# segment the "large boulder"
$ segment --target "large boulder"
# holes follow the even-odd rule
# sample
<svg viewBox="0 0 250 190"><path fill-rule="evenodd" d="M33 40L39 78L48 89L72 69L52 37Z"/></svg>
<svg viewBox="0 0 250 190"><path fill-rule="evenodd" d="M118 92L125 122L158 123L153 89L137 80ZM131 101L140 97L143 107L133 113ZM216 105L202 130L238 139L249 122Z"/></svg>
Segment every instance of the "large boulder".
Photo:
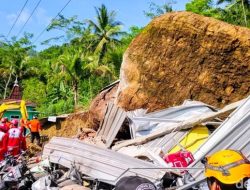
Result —
<svg viewBox="0 0 250 190"><path fill-rule="evenodd" d="M120 76L120 84L118 90L116 101L118 105L127 110L133 110L139 108L148 108L150 111L181 104L186 99L198 100L216 106L221 107L227 104L244 98L250 94L250 30L246 28L236 26L214 19L188 12L173 12L161 16L154 19L131 43L124 55Z"/></svg>

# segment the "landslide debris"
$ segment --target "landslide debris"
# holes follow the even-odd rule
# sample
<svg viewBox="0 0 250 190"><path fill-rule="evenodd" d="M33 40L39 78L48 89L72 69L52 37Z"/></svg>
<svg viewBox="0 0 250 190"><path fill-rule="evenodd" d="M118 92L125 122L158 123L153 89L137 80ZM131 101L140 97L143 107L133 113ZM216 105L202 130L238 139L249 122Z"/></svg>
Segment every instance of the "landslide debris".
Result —
<svg viewBox="0 0 250 190"><path fill-rule="evenodd" d="M250 92L250 30L246 28L236 26L214 19L188 12L173 12L161 16L154 19L132 42L126 51L124 56L120 74L120 82L116 103L123 108L127 110L132 110L140 108L146 108L152 111L180 104L186 99L198 100L217 107L221 107L232 102L245 98Z"/></svg>
<svg viewBox="0 0 250 190"><path fill-rule="evenodd" d="M113 86L109 88L104 90L97 95L91 103L89 111L85 112L81 112L70 114L67 118L63 119L58 119L56 123L46 123L43 127L43 131L42 129L41 135L46 136L50 139L54 136L65 137L76 137L80 139L84 139L88 137L92 137L95 135L95 131L97 131L100 123L104 117L104 116L108 102L113 101L114 101L118 86L118 83ZM92 129L94 130L89 130Z"/></svg>

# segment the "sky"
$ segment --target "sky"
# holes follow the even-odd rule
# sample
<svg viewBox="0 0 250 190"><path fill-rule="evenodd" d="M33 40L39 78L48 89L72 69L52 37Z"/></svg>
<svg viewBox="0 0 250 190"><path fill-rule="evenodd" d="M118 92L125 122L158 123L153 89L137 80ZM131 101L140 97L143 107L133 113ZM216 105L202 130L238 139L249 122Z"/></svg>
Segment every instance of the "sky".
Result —
<svg viewBox="0 0 250 190"><path fill-rule="evenodd" d="M105 4L109 11L113 10L117 12L117 19L123 23L123 30L126 31L133 25L140 26L144 26L151 22L149 18L145 17L144 12L149 10L149 3L152 1L158 5L162 5L164 3L169 1L167 0L100 0L72 0L62 13L64 16L68 17L76 15L79 20L91 19L91 20L95 19L95 12L94 7L100 7L101 4ZM69 0L41 0L41 2L31 18L25 26L23 31L34 34L33 40L35 40L39 34L43 31L50 22L65 5ZM25 4L26 0L1 0L0 3L0 35L4 35L7 36L15 20L20 12L23 5ZM39 0L28 0L28 1L16 24L8 37L8 39L18 34L20 30L31 14L31 13ZM44 32L33 45L37 45L37 50L41 50L47 47L39 43L45 40L54 37L59 36L60 31L52 30L54 31ZM175 0L176 3L172 6L174 10L185 10L185 4L190 0ZM20 38L23 35L19 35Z"/></svg>

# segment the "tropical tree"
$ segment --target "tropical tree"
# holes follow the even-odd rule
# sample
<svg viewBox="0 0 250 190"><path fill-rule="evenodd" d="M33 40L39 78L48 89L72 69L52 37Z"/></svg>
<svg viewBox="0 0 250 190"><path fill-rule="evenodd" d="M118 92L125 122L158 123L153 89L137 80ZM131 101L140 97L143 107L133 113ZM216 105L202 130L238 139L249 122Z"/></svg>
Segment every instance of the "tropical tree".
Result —
<svg viewBox="0 0 250 190"><path fill-rule="evenodd" d="M247 0L218 0L217 2L216 0L217 4L228 3L224 6L215 6L215 5L213 0L193 0L186 4L186 10L189 11L206 16L213 17L220 20L236 25L245 26L249 27L250 26L248 21L250 17L250 2Z"/></svg>
<svg viewBox="0 0 250 190"><path fill-rule="evenodd" d="M97 16L97 21L95 22L91 20L86 21L90 24L89 25L93 30L95 37L94 41L95 43L95 53L98 53L99 57L99 61L103 61L102 60L106 53L109 45L112 46L120 42L119 37L125 33L121 31L122 23L120 22L115 20L116 12L114 11L108 12L106 6L102 4L101 7L95 9Z"/></svg>
<svg viewBox="0 0 250 190"><path fill-rule="evenodd" d="M65 50L65 51L58 59L57 63L56 63L58 67L59 65L60 70L60 74L59 72L60 78L61 78L65 80L72 88L72 92L74 93L74 103L76 107L78 103L79 84L81 77L82 79L83 73L82 56L82 54L80 50L74 47L70 47Z"/></svg>
<svg viewBox="0 0 250 190"><path fill-rule="evenodd" d="M10 83L16 79L21 80L25 78L27 78L31 76L36 72L36 68L29 65L29 53L32 48L31 44L30 39L33 35L25 33L25 36L18 40L16 38L12 38L10 42L6 40L0 42L1 49L0 53L1 65L1 77L5 84L4 85L4 93L3 98L6 98L7 93L8 89Z"/></svg>
<svg viewBox="0 0 250 190"><path fill-rule="evenodd" d="M221 17L221 13L220 9L214 8L213 5L213 0L193 0L186 4L186 10L192 12L206 16L211 17L213 17L218 19L222 19Z"/></svg>
<svg viewBox="0 0 250 190"><path fill-rule="evenodd" d="M235 13L237 9L241 9L243 11L239 11L242 12L242 16L246 27L247 25L248 27L248 20L250 8L250 1L248 0L218 0L217 3L217 4L228 3L230 4L227 7L227 9L231 10Z"/></svg>
<svg viewBox="0 0 250 190"><path fill-rule="evenodd" d="M155 18L156 17L166 13L174 11L173 10L172 5L176 3L175 1L171 0L167 2L162 5L157 5L156 3L152 2L150 2L149 7L149 11L144 11L145 16L150 18L151 19Z"/></svg>

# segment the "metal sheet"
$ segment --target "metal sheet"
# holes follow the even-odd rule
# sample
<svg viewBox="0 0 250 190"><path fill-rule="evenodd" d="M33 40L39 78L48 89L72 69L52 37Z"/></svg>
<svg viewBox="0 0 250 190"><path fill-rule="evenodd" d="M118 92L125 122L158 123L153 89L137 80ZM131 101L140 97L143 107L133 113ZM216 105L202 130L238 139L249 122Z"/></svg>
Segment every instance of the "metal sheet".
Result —
<svg viewBox="0 0 250 190"><path fill-rule="evenodd" d="M43 153L43 157L48 158L51 162L60 164L66 167L70 168L73 162L79 167L80 167L80 171L84 174L93 178L114 185L121 177L135 175L147 178L153 182L160 180L165 174L161 169L152 170L142 169L132 169L135 168L154 168L156 165L137 159L115 152L111 150L101 148L93 145L87 144L81 141L73 139L57 137L53 137L49 143L45 145Z"/></svg>
<svg viewBox="0 0 250 190"><path fill-rule="evenodd" d="M113 150L118 150L123 147L132 145L137 144L135 145L143 144L149 141L160 137L170 133L173 133L173 131L178 131L186 129L191 128L196 125L201 123L204 122L210 121L219 116L228 112L230 112L234 110L239 106L245 101L245 99L240 101L232 103L226 106L222 109L216 112L208 112L198 115L195 117L192 116L190 119L186 119L186 120L180 123L168 125L166 128L166 126L161 127L155 131L149 131L152 129L148 130L149 134L141 136L137 138L129 140L127 140L112 147ZM192 114L190 113L184 113L187 114ZM147 124L143 124L146 125L147 127Z"/></svg>
<svg viewBox="0 0 250 190"><path fill-rule="evenodd" d="M245 156L250 160L250 102L250 95L245 102L240 106L223 122L221 126L214 131L214 132L208 139L197 151L194 155L196 162L190 167L200 167L203 165L199 162L204 156L212 154L220 150L227 149L231 149L238 150L242 151ZM198 171L193 173L194 177L198 179L202 176L202 171Z"/></svg>
<svg viewBox="0 0 250 190"><path fill-rule="evenodd" d="M202 115L205 113L212 113L216 110L213 107L198 101L190 101L186 100L182 105L173 107L158 111L149 113L146 113L146 110L141 110L143 109L133 111L128 113L128 116L131 121L130 122L130 126L133 132L133 137L135 138L136 137L148 135L152 133L157 130L167 128L177 124L180 123L184 122Z"/></svg>
<svg viewBox="0 0 250 190"><path fill-rule="evenodd" d="M158 138L149 142L143 145L147 148L151 150L156 150L154 149L159 148L165 153L166 153L179 143L183 137L184 138L185 136L188 132L184 130L185 131L179 131L172 133L166 135L160 138Z"/></svg>
<svg viewBox="0 0 250 190"><path fill-rule="evenodd" d="M107 146L105 147L110 147L112 143L120 129L127 115L125 111L123 109L119 108L114 104L113 103L109 103L107 107L107 110L104 119L100 128L97 133L96 139L97 138L101 138L104 143Z"/></svg>

